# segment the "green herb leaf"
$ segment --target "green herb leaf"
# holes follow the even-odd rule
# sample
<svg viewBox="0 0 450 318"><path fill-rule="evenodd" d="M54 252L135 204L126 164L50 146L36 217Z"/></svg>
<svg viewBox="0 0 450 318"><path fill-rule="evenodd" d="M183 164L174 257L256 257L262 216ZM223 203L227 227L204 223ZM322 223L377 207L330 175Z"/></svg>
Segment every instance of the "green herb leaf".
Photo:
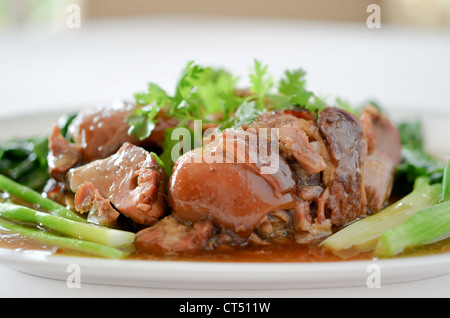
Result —
<svg viewBox="0 0 450 318"><path fill-rule="evenodd" d="M148 105L153 104L157 107L162 108L166 103L169 99L169 97L167 94L161 87L154 83L149 83L147 92L136 93L134 96L136 101L137 105Z"/></svg>
<svg viewBox="0 0 450 318"><path fill-rule="evenodd" d="M178 120L178 127L188 127L196 120L200 120L204 123L214 124L220 129L247 125L254 121L262 111L293 109L295 107L303 107L316 114L327 107L325 101L312 92L306 89L306 72L302 69L286 71L277 84L268 71L268 66L255 59L249 74L249 93L243 93L235 88L239 79L226 70L219 68L205 67L190 61L183 70L179 80L176 84L173 97L155 83L150 83L146 92L135 93L136 103L142 107L134 111L128 119L130 125L129 134L135 135L141 140L150 136L157 122L157 116L160 111L164 111L169 116ZM166 131L166 137L160 157L169 171L172 167L171 154L173 148L179 142L170 140L171 129ZM274 86L278 86L278 91L273 91Z"/></svg>
<svg viewBox="0 0 450 318"><path fill-rule="evenodd" d="M302 69L298 69L293 71L286 71L283 78L280 80L279 87L279 94L286 98L283 102L278 98L279 103L275 109L288 109L297 106L303 107L314 113L321 111L327 107L326 103L320 98L312 92L306 89L306 79L305 81L306 72Z"/></svg>
<svg viewBox="0 0 450 318"><path fill-rule="evenodd" d="M445 164L429 155L424 148L421 122L417 120L403 122L397 125L399 131L402 144L402 161L396 168L396 172L394 186L394 190L398 193L406 193L411 190L416 179L424 176L429 177L432 183L440 183L442 182Z"/></svg>
<svg viewBox="0 0 450 318"><path fill-rule="evenodd" d="M293 95L297 93L299 89L304 89L306 82L305 78L306 74L306 72L302 69L298 69L293 71L289 71L289 70L284 73L285 77L280 80L279 87L279 93L289 96L289 95Z"/></svg>
<svg viewBox="0 0 450 318"><path fill-rule="evenodd" d="M423 146L423 141L422 126L420 120L413 120L411 121L407 121L399 123L397 127L399 131L401 140L403 145L410 148L415 149L423 149L424 145Z"/></svg>
<svg viewBox="0 0 450 318"><path fill-rule="evenodd" d="M265 108L265 103L266 99L270 92L272 88L274 83L272 77L268 73L268 65L263 65L259 60L254 60L254 65L251 71L249 76L250 80L250 91L256 95L256 99L257 103L256 104L257 108L261 110Z"/></svg>
<svg viewBox="0 0 450 318"><path fill-rule="evenodd" d="M128 119L129 127L128 134L136 136L139 140L143 140L149 137L154 129L156 125L156 116L160 110L160 108L154 105L144 107L135 109L132 114Z"/></svg>
<svg viewBox="0 0 450 318"><path fill-rule="evenodd" d="M261 112L260 110L256 109L256 105L255 101L246 101L240 105L236 111L235 116L234 124L233 126L234 128L238 128L242 126L247 125L254 121L258 116Z"/></svg>

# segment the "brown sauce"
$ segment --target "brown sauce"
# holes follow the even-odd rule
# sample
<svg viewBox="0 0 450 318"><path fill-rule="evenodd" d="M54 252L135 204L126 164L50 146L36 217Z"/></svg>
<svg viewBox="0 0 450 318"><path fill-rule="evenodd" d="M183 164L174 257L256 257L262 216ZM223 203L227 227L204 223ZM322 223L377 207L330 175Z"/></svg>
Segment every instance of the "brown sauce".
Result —
<svg viewBox="0 0 450 318"><path fill-rule="evenodd" d="M27 238L15 233L3 232L0 229L0 248L9 249L19 251L25 251L23 250L32 251L47 251L53 253L57 252L58 248L50 245L45 245L41 243Z"/></svg>
<svg viewBox="0 0 450 318"><path fill-rule="evenodd" d="M172 255L168 254L164 255L136 254L131 254L130 259L155 260L194 261L211 262L266 262L277 263L300 262L321 262L344 261L343 259L326 250L322 249L317 245L301 245L294 242L286 243L275 243L268 245L225 246L218 247L213 250L204 250L188 253L183 253L176 255ZM370 259L370 254L361 254L351 259L355 260Z"/></svg>
<svg viewBox="0 0 450 318"><path fill-rule="evenodd" d="M373 258L372 253L363 253L345 259L338 256L329 251L319 247L318 244L306 245L298 244L292 241L267 245L262 245L252 244L244 246L220 246L212 250L205 250L175 254L156 254L132 253L127 259L134 260L174 261L211 262L268 262L272 263L305 262L335 262L361 260L369 260ZM40 243L13 233L0 231L0 248L22 251L32 251L71 256L89 256L83 254ZM450 237L439 242L420 247L412 248L397 257L410 257L423 256L446 253L450 252Z"/></svg>
<svg viewBox="0 0 450 318"><path fill-rule="evenodd" d="M270 262L277 263L300 262L334 262L364 260L369 260L373 258L372 252L360 253L351 257L343 258L335 254L330 251L320 247L318 243L310 245L298 244L294 241L275 243L267 245L225 246L219 247L213 250L204 250L195 252L173 255L168 254L164 255L138 254L137 253L130 255L129 259L152 260L194 261L221 262ZM450 252L450 237L448 239L421 247L417 247L407 251L397 257L406 257L423 256Z"/></svg>
<svg viewBox="0 0 450 318"><path fill-rule="evenodd" d="M313 244L298 244L294 240L286 240L265 245L264 244L250 243L243 245L237 245L233 246L225 245L221 245L211 249L173 254L155 254L139 253L135 252L130 254L127 259L134 260L177 261L208 262L266 262L277 263L300 262L335 262L361 260L371 260L373 256L371 252L357 254L350 257L344 258L320 247L320 242ZM21 251L32 251L71 256L90 256L80 252L76 252L50 245L40 243L34 240L22 236L18 234L3 230L0 228L0 248ZM450 238L431 244L424 246L411 248L396 257L412 257L423 256L446 253L450 252ZM26 202L19 200L14 197L9 198L15 203L25 205L35 209L40 210L38 206L31 206ZM390 199L391 203L397 201L396 197Z"/></svg>

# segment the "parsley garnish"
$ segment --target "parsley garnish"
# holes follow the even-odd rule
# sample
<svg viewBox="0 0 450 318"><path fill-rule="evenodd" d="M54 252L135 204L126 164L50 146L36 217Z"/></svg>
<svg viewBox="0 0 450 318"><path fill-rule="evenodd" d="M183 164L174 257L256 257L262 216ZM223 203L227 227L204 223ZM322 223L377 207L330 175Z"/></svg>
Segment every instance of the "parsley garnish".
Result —
<svg viewBox="0 0 450 318"><path fill-rule="evenodd" d="M254 61L254 66L250 73L249 78L250 84L250 90L255 96L255 101L256 107L260 110L265 109L266 101L273 86L273 81L272 77L268 73L268 66L263 64L257 60Z"/></svg>
<svg viewBox="0 0 450 318"><path fill-rule="evenodd" d="M255 101L245 101L240 105L236 111L233 122L234 122L233 127L234 128L238 128L242 126L247 125L253 122L258 116L258 115L262 112L257 109Z"/></svg>
<svg viewBox="0 0 450 318"><path fill-rule="evenodd" d="M306 72L302 69L288 70L277 83L268 72L268 66L255 59L249 74L249 94L239 94L237 88L238 78L224 69L200 66L192 61L187 64L176 84L174 94L171 95L155 83L148 83L147 91L134 94L136 104L143 107L136 108L128 120L130 127L128 133L135 136L140 140L144 140L150 136L157 123L157 116L160 111L164 111L169 116L178 120L178 127L190 128L189 124L196 120L202 120L202 122L215 124L219 129L235 128L250 124L264 111L293 109L295 107L302 107L316 114L327 106L325 101L312 92L306 89ZM160 157L166 167L167 171L171 171L173 163L170 158L172 147L179 141L172 141L170 132L174 130L170 128L167 132ZM338 99L335 104L349 108L348 104ZM193 134L190 139L194 140Z"/></svg>

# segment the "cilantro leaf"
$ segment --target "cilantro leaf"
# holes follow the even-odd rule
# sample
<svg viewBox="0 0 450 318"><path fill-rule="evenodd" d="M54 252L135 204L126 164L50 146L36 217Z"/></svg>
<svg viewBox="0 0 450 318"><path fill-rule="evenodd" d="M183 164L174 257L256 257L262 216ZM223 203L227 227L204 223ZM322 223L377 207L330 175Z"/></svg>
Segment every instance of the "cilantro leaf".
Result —
<svg viewBox="0 0 450 318"><path fill-rule="evenodd" d="M141 108L137 108L133 110L133 114L128 117L127 122L129 123L129 127L128 134L136 136L139 140L143 140L149 137L154 129L156 125L156 116L160 110L159 106L154 105L150 105Z"/></svg>
<svg viewBox="0 0 450 318"><path fill-rule="evenodd" d="M194 64L194 62L190 61L185 68L181 77L176 87L176 91L175 95L173 99L176 105L176 107L180 107L180 104L185 100L189 99L192 93L194 93L196 87L200 81L200 75L206 70L202 66Z"/></svg>
<svg viewBox="0 0 450 318"><path fill-rule="evenodd" d="M141 140L150 136L156 125L158 113L162 111L178 121L178 125L167 130L160 157L167 170L171 171L173 164L171 156L172 149L180 142L171 140L171 129L179 127L188 128L196 120L200 120L204 123L213 124L219 129L236 128L250 124L264 111L285 110L302 107L317 114L328 106L325 100L306 88L306 72L302 69L286 70L279 81L275 82L268 71L268 66L255 59L249 74L249 83L248 90L237 90L238 78L224 69L200 66L193 61L188 62L175 86L174 94L170 95L155 83L149 83L146 92L135 93L136 104L139 106L127 120L130 126L128 133L134 135ZM349 106L345 101L338 99L335 104L345 109L351 110ZM274 86L278 90L273 90Z"/></svg>
<svg viewBox="0 0 450 318"><path fill-rule="evenodd" d="M261 112L261 111L256 108L256 104L255 101L245 101L238 107L234 116L234 119L233 128L238 128L242 126L247 125L254 121L258 116Z"/></svg>
<svg viewBox="0 0 450 318"><path fill-rule="evenodd" d="M164 90L156 84L154 83L149 83L148 86L147 92L136 93L134 96L136 101L136 104L140 105L144 105L155 104L157 107L162 108L166 103L169 99L169 97L166 92L165 90Z"/></svg>
<svg viewBox="0 0 450 318"><path fill-rule="evenodd" d="M318 96L311 91L306 89L306 81L305 79L306 73L302 68L291 71L287 70L284 74L284 77L280 79L278 89L279 95L272 96L272 100L276 101L274 108L281 110L290 109L294 107L303 107L313 113L318 113L327 107L326 103Z"/></svg>
<svg viewBox="0 0 450 318"><path fill-rule="evenodd" d="M305 78L306 74L306 72L302 69L296 69L298 70L290 71L288 70L284 72L285 78L280 79L279 86L279 93L289 96L297 93L299 89L304 89L306 82Z"/></svg>
<svg viewBox="0 0 450 318"><path fill-rule="evenodd" d="M234 111L241 102L234 93L237 80L232 74L222 69L216 69L209 67L204 67L197 65L190 61L185 69L181 78L176 87L176 93L173 99L172 115L186 120L202 119L207 120L208 115L229 113Z"/></svg>
<svg viewBox="0 0 450 318"><path fill-rule="evenodd" d="M321 98L318 96L314 94L312 94L307 103L307 104L303 106L308 110L313 113L318 113L325 109L327 106L326 102Z"/></svg>
<svg viewBox="0 0 450 318"><path fill-rule="evenodd" d="M254 60L254 64L249 76L250 86L250 90L256 97L256 104L257 108L261 110L265 108L265 103L266 99L270 92L272 88L274 83L272 77L268 73L268 66L266 65L263 66L261 62L257 60Z"/></svg>
<svg viewBox="0 0 450 318"><path fill-rule="evenodd" d="M149 137L157 124L156 116L166 105L170 104L171 99L166 92L161 87L154 83L149 83L148 85L147 92L134 93L136 104L143 107L134 109L132 114L126 119L129 125L128 134L136 136L139 140L143 140Z"/></svg>

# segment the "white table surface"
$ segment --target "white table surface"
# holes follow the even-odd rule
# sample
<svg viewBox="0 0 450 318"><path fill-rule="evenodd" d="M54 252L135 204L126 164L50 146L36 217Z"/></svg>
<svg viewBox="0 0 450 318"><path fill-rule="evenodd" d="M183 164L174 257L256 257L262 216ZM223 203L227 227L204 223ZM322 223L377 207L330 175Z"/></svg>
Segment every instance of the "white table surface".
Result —
<svg viewBox="0 0 450 318"><path fill-rule="evenodd" d="M45 111L63 111L67 109L95 105L115 99L131 99L134 92L143 90L149 81L153 81L170 90L181 69L189 59L207 65L224 66L246 79L248 69L255 57L267 64L276 77L286 69L301 67L307 70L309 87L314 91L342 97L353 103L361 103L372 98L387 108L449 113L450 103L447 94L450 82L450 31L408 30L382 25L382 29L368 29L365 24L340 24L270 20L208 18L175 16L133 19L108 20L92 23L82 23L81 29L64 30L51 35L34 30L30 32L5 31L0 33L0 118ZM0 297L408 297L450 297L450 275L418 281L381 286L378 290L365 287L320 289L225 291L151 289L84 284L78 289L69 289L65 282L33 276L15 271L0 265Z"/></svg>

